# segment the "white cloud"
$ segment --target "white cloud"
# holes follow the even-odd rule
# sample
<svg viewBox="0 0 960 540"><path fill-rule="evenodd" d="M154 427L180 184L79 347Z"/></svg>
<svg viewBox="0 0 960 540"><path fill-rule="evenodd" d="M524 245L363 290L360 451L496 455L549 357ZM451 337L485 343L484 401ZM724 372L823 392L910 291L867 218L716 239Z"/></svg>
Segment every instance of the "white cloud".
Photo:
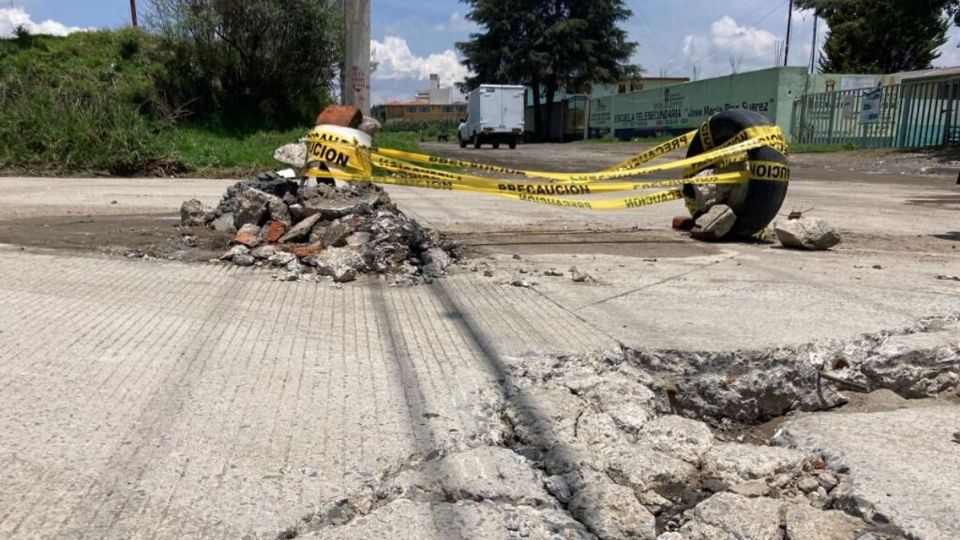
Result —
<svg viewBox="0 0 960 540"><path fill-rule="evenodd" d="M730 73L730 57L743 61L740 67L741 71L763 67L772 67L774 63L777 43L780 38L772 32L759 28L739 25L731 16L724 16L710 25L710 32L709 36L695 35L687 35L684 39L682 50L688 64L699 65L704 75L709 76Z"/></svg>
<svg viewBox="0 0 960 540"><path fill-rule="evenodd" d="M438 74L442 86L452 86L456 83L462 82L469 73L468 69L460 62L454 51L449 49L424 57L415 55L411 50L406 40L395 36L386 36L383 41L371 40L371 54L378 65L372 76L373 81L380 80L394 81L401 80L428 80L430 74ZM407 99L412 99L412 95Z"/></svg>
<svg viewBox="0 0 960 540"><path fill-rule="evenodd" d="M30 16L23 8L15 7L11 8L0 8L0 37L8 37L13 36L17 27L22 26L32 34L40 34L62 36L67 35L74 32L88 30L87 28L75 27L67 26L59 22L48 19L39 23L33 21Z"/></svg>

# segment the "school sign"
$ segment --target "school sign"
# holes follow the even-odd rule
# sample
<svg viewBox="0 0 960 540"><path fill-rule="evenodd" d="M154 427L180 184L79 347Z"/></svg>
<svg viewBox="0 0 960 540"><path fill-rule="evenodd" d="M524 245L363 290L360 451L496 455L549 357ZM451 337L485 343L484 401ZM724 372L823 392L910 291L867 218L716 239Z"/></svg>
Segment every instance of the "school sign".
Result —
<svg viewBox="0 0 960 540"><path fill-rule="evenodd" d="M589 130L591 137L613 132L618 139L627 140L637 137L676 134L696 128L714 113L730 109L744 109L759 112L781 127L786 134L790 132L794 101L805 94L806 89L833 82L838 88L857 77L856 84L869 84L863 76L843 75L809 75L805 68L774 68L679 84L658 88L590 99Z"/></svg>

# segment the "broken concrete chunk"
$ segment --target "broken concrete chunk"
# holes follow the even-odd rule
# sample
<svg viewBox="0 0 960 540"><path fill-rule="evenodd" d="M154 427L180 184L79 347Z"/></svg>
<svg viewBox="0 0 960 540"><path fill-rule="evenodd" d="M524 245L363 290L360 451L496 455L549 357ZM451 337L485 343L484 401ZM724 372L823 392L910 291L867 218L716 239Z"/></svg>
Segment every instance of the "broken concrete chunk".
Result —
<svg viewBox="0 0 960 540"><path fill-rule="evenodd" d="M452 498L460 500L494 500L535 507L556 507L556 503L546 491L538 471L516 453L506 448L486 446L460 451L426 463L418 470L407 470L400 473L376 491L376 495L379 500L401 498L419 501L445 502Z"/></svg>
<svg viewBox="0 0 960 540"><path fill-rule="evenodd" d="M240 228L233 239L234 243L243 245L252 248L257 246L261 242L259 237L260 229L257 225L251 223L247 223Z"/></svg>
<svg viewBox="0 0 960 540"><path fill-rule="evenodd" d="M266 223L261 232L262 232L263 240L268 243L278 243L288 229L288 225L280 221L271 220Z"/></svg>
<svg viewBox="0 0 960 540"><path fill-rule="evenodd" d="M185 226L198 226L203 225L206 212L201 202L195 199L191 199L182 203L180 211L181 219L181 224Z"/></svg>
<svg viewBox="0 0 960 540"><path fill-rule="evenodd" d="M737 217L731 208L723 204L715 204L705 213L696 219L694 226L691 231L691 236L698 239L703 240L714 241L723 239L735 224Z"/></svg>
<svg viewBox="0 0 960 540"><path fill-rule="evenodd" d="M422 256L424 264L423 269L424 274L433 277L441 277L446 274L446 270L452 262L448 254L441 249L436 248L432 248L425 251Z"/></svg>
<svg viewBox="0 0 960 540"><path fill-rule="evenodd" d="M786 508L785 517L785 522L787 537L793 539L816 540L854 540L867 528L865 522L837 510L824 511L802 504L791 504Z"/></svg>
<svg viewBox="0 0 960 540"><path fill-rule="evenodd" d="M341 266L334 269L332 276L334 281L338 283L344 283L353 281L357 278L357 273L356 269L348 266Z"/></svg>
<svg viewBox="0 0 960 540"><path fill-rule="evenodd" d="M268 213L268 194L264 192L254 188L247 187L241 191L236 203L236 210L234 213L234 225L238 230L247 224L253 224L258 226L264 222Z"/></svg>
<svg viewBox="0 0 960 540"><path fill-rule="evenodd" d="M675 415L662 415L646 424L640 434L640 440L658 450L693 464L699 464L703 455L715 444L713 433L705 423Z"/></svg>
<svg viewBox="0 0 960 540"><path fill-rule="evenodd" d="M319 214L315 214L300 221L286 232L279 240L280 243L292 242L304 239L308 237L314 225L320 221L321 217Z"/></svg>
<svg viewBox="0 0 960 540"><path fill-rule="evenodd" d="M749 498L731 493L718 493L700 503L689 513L691 520L679 530L685 540L712 540L734 538L741 540L783 540L783 532L780 527L780 516L781 502L763 497Z"/></svg>
<svg viewBox="0 0 960 540"><path fill-rule="evenodd" d="M581 271L578 267L574 266L569 269L572 281L580 283L583 282L596 282L596 279L591 275L585 272Z"/></svg>
<svg viewBox="0 0 960 540"><path fill-rule="evenodd" d="M232 259L233 263L238 266L252 266L256 261L252 255L248 254L237 254Z"/></svg>
<svg viewBox="0 0 960 540"><path fill-rule="evenodd" d="M364 115L362 120L358 128L361 131L372 137L376 136L380 131L382 127L379 121L372 117Z"/></svg>
<svg viewBox="0 0 960 540"><path fill-rule="evenodd" d="M347 237L346 240L347 245L353 247L360 247L365 245L370 242L372 238L372 234L368 232L354 232Z"/></svg>
<svg viewBox="0 0 960 540"><path fill-rule="evenodd" d="M265 194L266 196L268 212L270 219L281 223L288 227L292 224L292 218L287 206L279 197L269 194Z"/></svg>
<svg viewBox="0 0 960 540"><path fill-rule="evenodd" d="M730 492L747 497L761 497L769 495L770 491L770 488L764 480L754 480L735 485L730 488Z"/></svg>
<svg viewBox="0 0 960 540"><path fill-rule="evenodd" d="M780 474L799 475L803 470L804 465L809 459L808 454L800 451L778 447L748 445L728 443L714 446L703 456L702 473L704 479L716 480L731 486L752 480L770 477Z"/></svg>
<svg viewBox="0 0 960 540"><path fill-rule="evenodd" d="M241 245L235 245L229 250L220 257L220 260L232 260L235 256L249 253L250 249L245 246Z"/></svg>
<svg viewBox="0 0 960 540"><path fill-rule="evenodd" d="M346 239L355 229L356 223L350 220L337 220L319 230L315 229L317 239L325 248L336 247L341 247L346 245Z"/></svg>
<svg viewBox="0 0 960 540"><path fill-rule="evenodd" d="M695 466L647 446L643 445L623 447L616 456L610 458L610 473L618 482L631 487L637 492L641 492L668 486L687 484L693 484L698 477L699 473Z"/></svg>
<svg viewBox="0 0 960 540"><path fill-rule="evenodd" d="M212 221L212 226L217 232L231 233L231 234L236 232L235 222L233 213L227 213L218 217Z"/></svg>
<svg viewBox="0 0 960 540"><path fill-rule="evenodd" d="M802 217L797 219L782 220L777 222L774 229L778 239L783 247L796 249L817 250L826 250L840 243L842 238L836 227L824 220L817 218Z"/></svg>
<svg viewBox="0 0 960 540"><path fill-rule="evenodd" d="M274 159L298 169L306 167L306 144L298 142L284 145L276 149L273 155Z"/></svg>
<svg viewBox="0 0 960 540"><path fill-rule="evenodd" d="M570 513L601 539L653 539L657 538L655 518L637 499L632 489L610 482L591 482L576 492L569 506Z"/></svg>
<svg viewBox="0 0 960 540"><path fill-rule="evenodd" d="M351 248L344 247L342 248L333 248L327 249L318 254L308 256L303 259L304 263L317 269L317 274L336 277L338 274L343 278L347 278L351 274L344 268L352 268L354 271L353 277L356 278L356 271L365 267L364 261L358 252Z"/></svg>
<svg viewBox="0 0 960 540"><path fill-rule="evenodd" d="M276 251L276 247L271 245L264 245L254 249L249 252L254 257L258 259L268 259L274 255Z"/></svg>
<svg viewBox="0 0 960 540"><path fill-rule="evenodd" d="M277 251L272 255L268 257L268 262L275 266L285 266L298 258L292 253L281 251Z"/></svg>

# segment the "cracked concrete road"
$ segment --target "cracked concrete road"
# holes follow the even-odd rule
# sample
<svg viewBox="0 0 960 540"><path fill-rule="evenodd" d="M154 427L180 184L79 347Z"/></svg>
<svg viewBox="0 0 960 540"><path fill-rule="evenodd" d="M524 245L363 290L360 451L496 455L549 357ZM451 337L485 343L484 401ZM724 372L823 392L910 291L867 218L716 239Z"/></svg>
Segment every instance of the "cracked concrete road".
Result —
<svg viewBox="0 0 960 540"><path fill-rule="evenodd" d="M895 523L913 537L934 540L947 540L960 537L960 513L956 512L960 490L954 472L960 469L960 445L956 439L960 424L956 407L931 406L870 413L838 414L823 414L797 419L786 424L780 436L786 444L825 454L850 469L853 479L853 498L857 503L856 512L880 520Z"/></svg>
<svg viewBox="0 0 960 540"><path fill-rule="evenodd" d="M498 388L497 355L584 352L613 347L615 342L532 291L463 278L444 279L429 287L398 289L378 285L338 288L314 284L272 282L265 273L199 265L23 254L6 249L0 270L2 375L0 393L0 484L0 537L238 537L248 533L271 535L294 524L314 503L416 455L444 447L447 441L468 441L488 435L482 411L472 411Z"/></svg>
<svg viewBox="0 0 960 540"><path fill-rule="evenodd" d="M483 196L391 189L397 206L426 225L465 236L528 230L553 231L547 243L527 239L481 248L476 259L490 266L493 278L464 268L428 286L393 289L374 279L347 285L272 282L268 272L215 265L125 259L88 253L3 246L0 253L0 538L268 538L299 533L324 537L429 536L456 526L465 531L571 537L602 531L611 538L627 530L645 538L674 519L679 532L717 529L719 521L697 525L709 506L680 519L680 513L709 495L703 470L713 442L688 446L693 439L711 437L705 425L663 428L668 410L643 371L615 356L593 359L589 370L572 358L620 349L723 350L784 346L907 327L924 317L955 315L960 309L960 285L935 275L960 273L954 188L943 178L873 185L862 176L847 182L795 181L785 208L813 208L849 233L849 241L830 253L795 253L764 245L703 246L664 229L680 205L618 214L567 212ZM72 215L175 214L181 200L195 197L213 204L230 181L143 179L34 179L0 178L0 221ZM432 483L382 484L481 447L507 447L537 466L526 485L482 491ZM759 470L724 472L725 482L796 485L803 473L797 459L787 468L769 468L786 481ZM564 231L633 230L640 238L595 249L588 244L565 248ZM573 284L567 276L545 276L544 269L576 266L594 275L598 282ZM655 446L662 460L643 461L654 434L687 433L682 443ZM461 465L480 477L499 478L509 465L480 460L476 466ZM737 468L763 460L724 443ZM549 451L555 435L579 442L559 457ZM537 283L530 288L507 285L518 274ZM606 520L610 508L642 519ZM711 504L750 508L733 496ZM689 480L692 491L676 492L675 477ZM325 526L317 531L302 529L307 516ZM790 525L767 520L759 530L779 530ZM755 505L768 509L777 505L765 499ZM957 419L955 404L942 413ZM853 479L862 462L850 461ZM542 482L552 499L541 501Z"/></svg>

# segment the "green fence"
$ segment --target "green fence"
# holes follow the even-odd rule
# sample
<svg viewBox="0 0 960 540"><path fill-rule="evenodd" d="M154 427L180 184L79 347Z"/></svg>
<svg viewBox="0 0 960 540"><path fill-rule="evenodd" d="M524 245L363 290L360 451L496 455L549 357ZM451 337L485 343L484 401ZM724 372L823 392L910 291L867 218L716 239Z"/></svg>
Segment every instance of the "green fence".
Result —
<svg viewBox="0 0 960 540"><path fill-rule="evenodd" d="M914 148L938 146L960 142L960 78L955 79L911 82L906 80L901 84L876 88L808 94L796 100L794 104L791 134L794 142L823 145L851 144L863 148Z"/></svg>

